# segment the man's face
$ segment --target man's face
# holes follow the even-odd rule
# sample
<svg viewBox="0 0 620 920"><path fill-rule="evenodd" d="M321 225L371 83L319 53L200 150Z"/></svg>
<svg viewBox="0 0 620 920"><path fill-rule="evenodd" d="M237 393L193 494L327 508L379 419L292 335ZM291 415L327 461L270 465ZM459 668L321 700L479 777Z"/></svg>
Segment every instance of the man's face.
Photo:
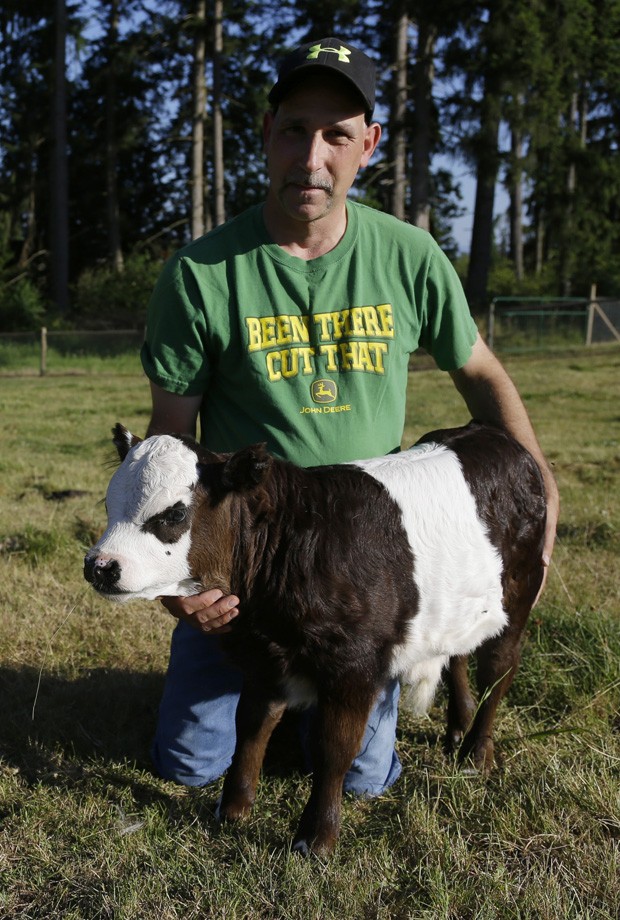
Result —
<svg viewBox="0 0 620 920"><path fill-rule="evenodd" d="M269 196L276 201L287 217L304 222L312 222L340 209L360 167L366 166L379 140L381 132L378 124L366 125L361 100L343 83L321 77L303 83L289 92L275 113L266 113L264 124L264 137L270 183Z"/></svg>

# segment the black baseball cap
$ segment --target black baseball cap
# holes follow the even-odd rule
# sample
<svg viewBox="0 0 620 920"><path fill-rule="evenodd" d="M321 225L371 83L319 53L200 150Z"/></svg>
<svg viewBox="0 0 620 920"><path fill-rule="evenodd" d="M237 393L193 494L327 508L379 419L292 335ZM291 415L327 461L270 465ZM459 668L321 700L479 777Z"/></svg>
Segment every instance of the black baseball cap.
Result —
<svg viewBox="0 0 620 920"><path fill-rule="evenodd" d="M297 48L285 57L280 66L277 80L267 97L271 105L277 106L292 87L301 77L311 76L312 72L320 69L325 72L338 74L347 80L363 99L366 113L368 117L372 116L375 103L376 69L374 63L366 54L347 42L331 37L307 43Z"/></svg>

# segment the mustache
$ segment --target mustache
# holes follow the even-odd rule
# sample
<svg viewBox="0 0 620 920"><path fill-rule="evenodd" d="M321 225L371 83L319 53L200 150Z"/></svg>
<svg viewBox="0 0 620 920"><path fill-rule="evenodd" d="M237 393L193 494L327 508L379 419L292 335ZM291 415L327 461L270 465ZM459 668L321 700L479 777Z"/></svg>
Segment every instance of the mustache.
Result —
<svg viewBox="0 0 620 920"><path fill-rule="evenodd" d="M299 186L303 188L310 188L323 190L330 194L333 194L333 184L326 178L320 177L316 177L305 175L291 174L285 178L285 185L292 185Z"/></svg>

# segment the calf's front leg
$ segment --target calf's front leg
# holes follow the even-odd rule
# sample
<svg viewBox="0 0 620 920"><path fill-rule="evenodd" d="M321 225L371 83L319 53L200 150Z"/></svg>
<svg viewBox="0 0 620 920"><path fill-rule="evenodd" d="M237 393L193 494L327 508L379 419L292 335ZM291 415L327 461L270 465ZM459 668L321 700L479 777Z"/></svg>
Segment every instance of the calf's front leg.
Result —
<svg viewBox="0 0 620 920"><path fill-rule="evenodd" d="M219 812L219 816L224 820L237 820L248 814L254 803L258 781L268 741L286 709L286 703L282 700L275 700L263 694L257 685L244 685L239 701L236 714L236 746L232 762L225 778Z"/></svg>
<svg viewBox="0 0 620 920"><path fill-rule="evenodd" d="M359 753L372 704L372 697L347 699L344 694L337 699L331 697L319 699L313 733L312 755L313 759L313 774L311 794L303 812L293 843L293 850L305 855L327 856L333 851L340 831L342 795L344 778L354 758Z"/></svg>

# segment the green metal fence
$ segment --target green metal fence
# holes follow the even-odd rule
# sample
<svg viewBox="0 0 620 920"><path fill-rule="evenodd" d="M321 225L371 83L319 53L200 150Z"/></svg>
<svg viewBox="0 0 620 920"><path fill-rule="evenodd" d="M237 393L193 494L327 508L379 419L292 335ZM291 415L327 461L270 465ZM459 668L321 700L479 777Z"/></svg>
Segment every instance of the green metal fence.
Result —
<svg viewBox="0 0 620 920"><path fill-rule="evenodd" d="M620 341L620 300L608 298L602 299L559 297L496 297L491 302L488 315L487 342L493 350L504 353L530 351L540 351L585 346L608 341Z"/></svg>

